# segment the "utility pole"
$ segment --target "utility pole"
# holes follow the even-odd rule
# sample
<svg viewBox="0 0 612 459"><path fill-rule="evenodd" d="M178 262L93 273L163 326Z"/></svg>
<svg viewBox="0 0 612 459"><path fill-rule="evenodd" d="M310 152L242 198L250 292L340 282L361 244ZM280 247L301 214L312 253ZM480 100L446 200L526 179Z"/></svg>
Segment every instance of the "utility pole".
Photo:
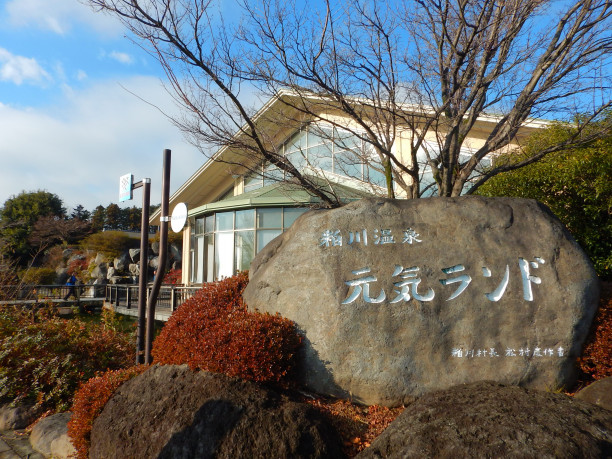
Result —
<svg viewBox="0 0 612 459"><path fill-rule="evenodd" d="M163 153L162 193L160 225L160 248L158 269L154 281L151 293L148 300L147 309L146 339L145 354L145 364L152 363L151 351L154 332L154 328L155 308L159 292L165 272L167 256L168 224L170 220L169 211L170 167L171 169L171 150L165 149Z"/></svg>
<svg viewBox="0 0 612 459"><path fill-rule="evenodd" d="M140 261L138 311L138 318L136 352L136 364L144 363L145 339L145 321L147 290L148 272L148 245L150 193L151 178L143 178L141 182L133 183L133 174L126 174L120 178L119 202L133 199L133 189L143 188L141 227L140 252Z"/></svg>
<svg viewBox="0 0 612 459"><path fill-rule="evenodd" d="M149 223L150 192L151 180L147 178L142 180L143 192L141 227L140 256L140 261L138 311L137 344L136 364L140 364L144 362L145 339L145 316L148 280L148 245Z"/></svg>

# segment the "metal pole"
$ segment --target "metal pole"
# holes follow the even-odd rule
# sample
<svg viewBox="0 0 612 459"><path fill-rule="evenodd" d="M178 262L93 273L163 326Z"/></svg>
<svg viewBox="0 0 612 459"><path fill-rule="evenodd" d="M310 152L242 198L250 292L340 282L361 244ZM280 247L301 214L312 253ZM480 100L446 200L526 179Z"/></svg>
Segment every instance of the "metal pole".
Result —
<svg viewBox="0 0 612 459"><path fill-rule="evenodd" d="M151 180L147 178L142 180L143 192L141 230L140 253L139 295L138 300L138 318L137 341L136 364L144 363L145 337L145 319L147 292L148 272L148 244L149 222L150 188Z"/></svg>
<svg viewBox="0 0 612 459"><path fill-rule="evenodd" d="M165 149L163 153L162 197L161 205L160 228L160 248L158 269L155 278L147 306L147 323L146 336L145 363L148 364L152 363L151 351L154 332L154 323L155 309L160 287L162 283L165 272L167 253L168 227L169 215L168 217L170 181L171 150Z"/></svg>

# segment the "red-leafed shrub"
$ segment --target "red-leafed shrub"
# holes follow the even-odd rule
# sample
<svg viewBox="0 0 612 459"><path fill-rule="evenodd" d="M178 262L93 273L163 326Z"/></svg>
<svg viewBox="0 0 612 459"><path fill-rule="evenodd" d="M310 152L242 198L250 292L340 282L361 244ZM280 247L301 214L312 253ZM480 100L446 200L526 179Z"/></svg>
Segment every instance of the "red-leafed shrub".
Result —
<svg viewBox="0 0 612 459"><path fill-rule="evenodd" d="M279 381L287 375L295 364L295 356L301 340L292 322L281 317L247 311L242 299L242 293L248 282L247 273L242 273L214 284L208 284L195 296L183 304L170 318L153 344L152 353L155 363L166 364L187 364L193 369L200 369L256 381Z"/></svg>
<svg viewBox="0 0 612 459"><path fill-rule="evenodd" d="M18 403L24 400L34 400L45 409L65 410L69 407L74 393L82 382L86 381L101 370L125 368L131 364L133 357L133 342L130 336L108 328L101 324L72 319L66 320L57 316L52 306L43 307L35 313L10 306L0 306L0 403L12 401Z"/></svg>
<svg viewBox="0 0 612 459"><path fill-rule="evenodd" d="M121 384L143 372L148 366L140 365L120 370L108 371L97 377L92 378L80 386L73 399L72 415L68 425L68 434L77 452L77 459L88 459L91 430L95 419L101 412L108 401Z"/></svg>
<svg viewBox="0 0 612 459"><path fill-rule="evenodd" d="M75 259L71 261L68 265L68 272L71 273L79 273L83 271L87 271L89 267L89 260L86 259L88 258L75 258Z"/></svg>
<svg viewBox="0 0 612 459"><path fill-rule="evenodd" d="M182 270L180 269L173 269L169 271L164 275L163 282L165 284L170 284L174 285L181 284L182 282Z"/></svg>
<svg viewBox="0 0 612 459"><path fill-rule="evenodd" d="M582 356L579 360L579 364L582 371L591 378L595 380L601 379L612 375L612 282L603 282L601 296L598 310L595 317L588 337L584 346Z"/></svg>

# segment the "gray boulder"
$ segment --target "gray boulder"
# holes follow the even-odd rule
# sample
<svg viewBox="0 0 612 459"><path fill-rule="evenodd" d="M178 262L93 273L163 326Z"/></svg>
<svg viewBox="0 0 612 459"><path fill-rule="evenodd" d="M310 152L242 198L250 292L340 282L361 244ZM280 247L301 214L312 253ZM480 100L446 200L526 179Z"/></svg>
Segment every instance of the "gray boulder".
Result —
<svg viewBox="0 0 612 459"><path fill-rule="evenodd" d="M427 394L406 408L372 444L358 455L359 459L389 457L415 458L430 457L495 457L598 458L609 457L612 453L612 412L561 394L532 390L489 382L477 382Z"/></svg>
<svg viewBox="0 0 612 459"><path fill-rule="evenodd" d="M612 377L608 377L594 382L578 392L575 396L578 399L598 405L609 410L612 410Z"/></svg>
<svg viewBox="0 0 612 459"><path fill-rule="evenodd" d="M149 268L150 268L153 270L157 270L159 267L159 257L157 256L153 256L155 257L150 258L148 264Z"/></svg>
<svg viewBox="0 0 612 459"><path fill-rule="evenodd" d="M352 399L365 404L399 405L422 393L462 383L486 379L544 389L571 385L575 376L574 360L578 357L597 306L599 281L586 255L546 207L532 200L473 197L402 200L366 199L337 209L307 212L254 258L244 296L249 308L283 316L296 322L304 335L302 383L317 392Z"/></svg>
<svg viewBox="0 0 612 459"><path fill-rule="evenodd" d="M70 248L67 248L62 251L62 259L65 261L69 259L72 254L73 254L74 250Z"/></svg>
<svg viewBox="0 0 612 459"><path fill-rule="evenodd" d="M85 260L86 258L86 256L82 254L73 254L68 258L67 263L69 265L75 261L80 260Z"/></svg>
<svg viewBox="0 0 612 459"><path fill-rule="evenodd" d="M96 265L99 265L108 261L106 256L105 255L101 253L97 253L96 256L93 261Z"/></svg>
<svg viewBox="0 0 612 459"><path fill-rule="evenodd" d="M113 264L116 270L121 273L125 272L128 268L130 257L128 253L126 252L115 258Z"/></svg>
<svg viewBox="0 0 612 459"><path fill-rule="evenodd" d="M173 264L176 263L180 264L182 260L182 256L181 251L176 245L170 243L168 251L168 254L169 262L170 260Z"/></svg>
<svg viewBox="0 0 612 459"><path fill-rule="evenodd" d="M134 276L139 276L140 274L140 267L138 263L133 263L129 264L129 272Z"/></svg>
<svg viewBox="0 0 612 459"><path fill-rule="evenodd" d="M9 403L4 405L0 406L0 431L23 429L32 423L41 413L40 406L24 404L16 406L11 406Z"/></svg>
<svg viewBox="0 0 612 459"><path fill-rule="evenodd" d="M63 267L57 267L55 271L56 271L56 278L55 283L59 285L61 285L65 284L69 277L68 273L68 269Z"/></svg>
<svg viewBox="0 0 612 459"><path fill-rule="evenodd" d="M129 255L131 259L134 263L138 263L140 259L140 249L129 249Z"/></svg>
<svg viewBox="0 0 612 459"><path fill-rule="evenodd" d="M294 402L254 383L207 372L194 372L185 366L154 366L142 374L122 385L109 401L95 421L91 433L90 458L134 457L185 458L289 457L294 458L343 457L337 437L320 413L308 406Z"/></svg>
<svg viewBox="0 0 612 459"><path fill-rule="evenodd" d="M97 296L96 297L105 295L106 286L107 284L107 280L103 278L98 278L93 282L94 296Z"/></svg>
<svg viewBox="0 0 612 459"><path fill-rule="evenodd" d="M100 262L102 263L96 263L96 265L91 272L90 277L93 279L105 279L107 275L108 271L108 267L106 263L104 262Z"/></svg>
<svg viewBox="0 0 612 459"><path fill-rule="evenodd" d="M52 415L42 419L35 424L30 435L30 442L33 448L38 451L46 457L52 457L56 459L67 459L75 455L76 451L68 436L67 429L67 425L71 416L71 412L65 412Z"/></svg>

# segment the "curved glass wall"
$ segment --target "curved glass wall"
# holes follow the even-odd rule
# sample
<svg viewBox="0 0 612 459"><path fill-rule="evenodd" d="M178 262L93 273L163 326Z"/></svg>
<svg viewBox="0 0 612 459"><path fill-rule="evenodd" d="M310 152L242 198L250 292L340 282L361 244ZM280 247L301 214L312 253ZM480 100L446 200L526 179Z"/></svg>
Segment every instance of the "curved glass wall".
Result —
<svg viewBox="0 0 612 459"><path fill-rule="evenodd" d="M191 226L191 279L191 283L210 282L234 275L236 272L249 269L253 257L273 239L287 229L298 217L308 209L292 207L266 207L218 212L195 218L195 222Z"/></svg>
<svg viewBox="0 0 612 459"><path fill-rule="evenodd" d="M339 176L353 179L381 187L385 186L385 177L382 171L382 166L369 145L361 139L347 131L336 128L313 125L306 125L299 130L280 146L280 150L292 163L297 169L302 170L308 167ZM283 172L275 166L268 164L262 164L259 172L247 175L244 179L244 192L251 191L279 181L283 179Z"/></svg>

